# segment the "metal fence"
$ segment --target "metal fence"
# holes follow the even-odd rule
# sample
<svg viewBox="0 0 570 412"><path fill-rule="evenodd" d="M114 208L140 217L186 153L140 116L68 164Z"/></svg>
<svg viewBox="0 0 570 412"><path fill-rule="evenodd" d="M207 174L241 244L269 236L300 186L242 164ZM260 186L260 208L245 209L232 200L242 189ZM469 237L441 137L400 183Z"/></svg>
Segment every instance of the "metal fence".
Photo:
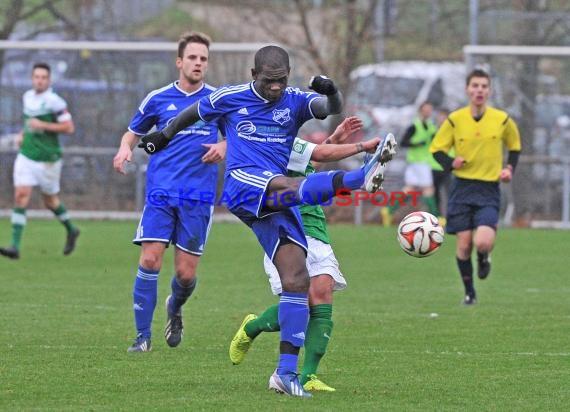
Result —
<svg viewBox="0 0 570 412"><path fill-rule="evenodd" d="M0 209L10 209L12 205L12 169L15 152L11 144L13 136L21 127L21 95L29 86L30 68L33 61L44 60L52 64L55 89L67 100L76 124L76 134L64 138L64 167L62 177L62 195L70 209L82 211L138 211L143 204L146 155L137 150L137 157L128 176L118 175L112 168L112 161L121 137L138 105L146 93L175 79L177 75L174 65L176 44L135 44L132 50L123 50L125 43L111 43L107 49L85 42L72 48L68 42L39 50L32 45L17 47L0 42L0 48L7 49L0 84L0 185L3 189L0 195ZM504 219L505 224L516 223L523 217L528 220L568 222L570 145L570 95L566 94L570 87L560 67L568 63L565 57L551 57L539 64L538 92L530 100L524 90L510 87L516 83L508 69L517 63L488 57L482 60L491 66L502 81L496 91L501 93L501 104L519 120L523 116L520 107L531 108L534 119L532 130L521 130L529 143L523 149L524 156L515 176L515 194L520 181L526 182L524 198L505 192ZM212 46L210 69L207 81L215 86L248 80L254 52L260 45L218 46ZM330 206L329 213L331 220L379 223L378 208L367 202L359 208ZM390 165L385 186L386 191L398 190L403 186L404 156L401 152ZM350 168L360 164L360 158L356 157L342 166ZM41 207L39 196L35 196L31 207ZM298 79L292 79L291 84L300 85Z"/></svg>

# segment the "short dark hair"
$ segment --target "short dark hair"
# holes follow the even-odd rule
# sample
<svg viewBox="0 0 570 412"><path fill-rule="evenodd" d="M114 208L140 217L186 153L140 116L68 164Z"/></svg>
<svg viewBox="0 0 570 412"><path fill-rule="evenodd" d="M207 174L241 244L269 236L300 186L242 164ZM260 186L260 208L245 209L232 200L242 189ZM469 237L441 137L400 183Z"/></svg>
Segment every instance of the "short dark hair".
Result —
<svg viewBox="0 0 570 412"><path fill-rule="evenodd" d="M211 41L210 37L203 33L194 31L190 31L182 34L178 42L178 57L183 57L186 46L190 43L199 43L205 45L208 50L210 46Z"/></svg>
<svg viewBox="0 0 570 412"><path fill-rule="evenodd" d="M32 72L36 69L45 69L48 73L49 75L51 72L51 68L49 64L45 62L35 62L32 68Z"/></svg>
<svg viewBox="0 0 570 412"><path fill-rule="evenodd" d="M469 84L472 78L477 77L484 78L488 79L490 85L491 82L490 75L484 70L480 68L475 68L467 75L466 80L466 85L470 85Z"/></svg>
<svg viewBox="0 0 570 412"><path fill-rule="evenodd" d="M254 68L256 72L262 72L263 66L267 66L274 69L279 68L285 68L288 70L290 69L289 60L289 56L287 52L282 47L276 46L270 45L272 46L266 46L258 50L255 55L254 60Z"/></svg>

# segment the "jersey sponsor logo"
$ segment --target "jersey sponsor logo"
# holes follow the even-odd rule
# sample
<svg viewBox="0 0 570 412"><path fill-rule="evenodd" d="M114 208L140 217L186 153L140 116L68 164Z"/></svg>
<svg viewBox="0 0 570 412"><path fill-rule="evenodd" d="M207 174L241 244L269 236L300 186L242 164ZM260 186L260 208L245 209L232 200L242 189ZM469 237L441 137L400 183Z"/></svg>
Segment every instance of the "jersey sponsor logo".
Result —
<svg viewBox="0 0 570 412"><path fill-rule="evenodd" d="M238 110L239 115L240 114L244 115L248 115L249 113L246 107L244 107Z"/></svg>
<svg viewBox="0 0 570 412"><path fill-rule="evenodd" d="M285 124L291 120L290 114L290 110L291 109L287 108L286 109L280 110L277 109L273 110L273 120L281 125Z"/></svg>
<svg viewBox="0 0 570 412"><path fill-rule="evenodd" d="M242 121L237 124L236 129L238 133L238 135L246 135L248 136L254 133L255 133L256 129L255 125L250 121Z"/></svg>
<svg viewBox="0 0 570 412"><path fill-rule="evenodd" d="M168 111L175 111L179 109L172 103L165 109Z"/></svg>

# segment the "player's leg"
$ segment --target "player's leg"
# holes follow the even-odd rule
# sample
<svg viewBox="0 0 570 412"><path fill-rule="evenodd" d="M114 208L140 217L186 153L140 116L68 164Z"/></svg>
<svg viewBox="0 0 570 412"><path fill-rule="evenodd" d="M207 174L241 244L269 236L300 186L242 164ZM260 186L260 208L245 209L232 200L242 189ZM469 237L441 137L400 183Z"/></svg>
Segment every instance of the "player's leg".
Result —
<svg viewBox="0 0 570 412"><path fill-rule="evenodd" d="M478 268L478 277L481 279L486 279L490 273L491 269L491 259L490 254L494 246L496 235L496 230L499 220L499 208L495 206L484 206L486 207L479 208L475 215L475 223L477 227L474 236L474 246L477 252Z"/></svg>
<svg viewBox="0 0 570 412"><path fill-rule="evenodd" d="M446 229L447 233L456 235L456 262L465 291L463 303L467 305L476 303L476 293L473 282L473 266L471 258L474 225L473 221L474 213L474 209L468 205L451 202L449 202L448 207L447 225Z"/></svg>
<svg viewBox="0 0 570 412"><path fill-rule="evenodd" d="M313 391L334 391L334 389L318 378L317 373L320 362L325 354L332 335L333 324L332 317L333 291L343 290L347 284L345 279L340 271L338 262L330 245L320 240L307 236L309 250L307 261L310 279L309 296L309 306L310 314L305 343L305 350L303 367L301 377L301 382L306 390Z"/></svg>
<svg viewBox="0 0 570 412"><path fill-rule="evenodd" d="M436 217L440 216L440 212L437 206L437 202L435 196L435 189L433 185L424 186L422 191L423 197L424 202L428 209L428 212Z"/></svg>
<svg viewBox="0 0 570 412"><path fill-rule="evenodd" d="M268 388L294 396L311 397L300 385L296 372L299 348L303 345L308 319L308 292L309 280L305 262L307 246L300 215L298 209L290 207L282 211L268 214L263 202L268 183L276 177L266 178L263 170L249 168L245 170L235 170L230 172L225 181L225 192L229 194L229 210L253 230L265 252L273 261L279 272L283 289L279 305L279 321L281 333L279 365L270 379ZM244 194L251 195L251 199L244 198Z"/></svg>
<svg viewBox="0 0 570 412"><path fill-rule="evenodd" d="M440 170L436 170L432 169L432 176L434 191L434 196L436 204L437 209L439 212L438 218L441 220L443 217L442 211L443 209L443 193L445 189L444 187L448 173L444 171Z"/></svg>
<svg viewBox="0 0 570 412"><path fill-rule="evenodd" d="M278 311L280 306L276 304L270 306L263 311L259 316L251 313L245 316L238 330L234 336L230 344L229 353L230 359L235 366L243 362L255 338L263 332L275 332L280 331Z"/></svg>
<svg viewBox="0 0 570 412"><path fill-rule="evenodd" d="M393 157L396 153L396 148L397 144L394 136L389 132L378 146L376 151L364 165L363 168L365 174L364 179L364 189L372 193L382 189L382 184L384 180L384 174L386 165Z"/></svg>
<svg viewBox="0 0 570 412"><path fill-rule="evenodd" d="M158 278L166 245L165 243L157 242L148 242L144 241L141 246L141 251L137 273L133 287L133 307L136 330L137 334L134 343L128 348L128 352L146 352L151 350L151 329L153 317L157 302Z"/></svg>
<svg viewBox="0 0 570 412"><path fill-rule="evenodd" d="M272 259L280 275L283 291L280 298L279 307L279 323L281 332L279 365L269 380L269 388L294 396L310 397L311 395L305 391L299 381L296 373L299 351L304 343L309 314L308 307L308 298L309 278L305 262L305 250L297 244L293 243L287 239L283 238Z"/></svg>
<svg viewBox="0 0 570 412"><path fill-rule="evenodd" d="M77 239L80 234L80 230L74 225L69 217L67 210L57 194L49 194L43 193L42 196L45 207L52 211L55 216L62 224L66 230L66 240L63 251L63 255L69 255L74 251Z"/></svg>
<svg viewBox="0 0 570 412"><path fill-rule="evenodd" d="M403 205L406 203L407 196L400 201L398 200L393 200L389 206L383 207L379 210L382 218L382 223L384 227L389 227L392 225L394 213ZM408 183L408 168L406 168L405 179L405 186L400 190L404 193L408 193L413 190L414 190L414 186Z"/></svg>
<svg viewBox="0 0 570 412"><path fill-rule="evenodd" d="M42 163L42 172L39 178L43 201L45 206L54 213L55 217L60 221L65 228L67 233L66 240L63 251L63 255L68 255L73 252L80 233L79 229L72 224L65 206L60 200L58 194L60 191L60 181L62 166L62 160L51 163Z"/></svg>
<svg viewBox="0 0 570 412"><path fill-rule="evenodd" d="M178 346L183 336L182 307L193 293L197 284L197 269L200 257L204 250L212 223L214 206L201 203L197 205L176 205L176 228L173 238L173 242L176 246L175 257L175 274L171 280L171 293L166 300L167 321L165 328L165 339L170 347Z"/></svg>
<svg viewBox="0 0 570 412"><path fill-rule="evenodd" d="M471 258L473 233L472 230L464 230L456 233L456 258L457 264L464 287L465 291L464 304L469 305L476 302L476 294L473 281L473 267Z"/></svg>
<svg viewBox="0 0 570 412"><path fill-rule="evenodd" d="M14 190L14 207L11 214L12 234L11 243L9 247L4 248L0 248L0 255L13 259L19 259L20 255L20 251L21 241L24 229L27 223L26 211L32 194L32 186L17 186Z"/></svg>
<svg viewBox="0 0 570 412"><path fill-rule="evenodd" d="M19 259L21 242L24 229L27 223L26 212L32 193L32 189L40 183L39 176L41 173L41 163L33 161L22 155L18 154L14 163L13 177L14 191L14 207L11 215L12 233L11 246L4 248L0 248L0 255L13 259Z"/></svg>
<svg viewBox="0 0 570 412"><path fill-rule="evenodd" d="M317 378L317 372L319 364L325 354L332 332L333 327L332 314L333 292L335 282L333 278L327 274L323 274L311 277L310 281L309 296L309 321L306 334L304 360L301 375L301 382L306 390L313 391L324 391L331 392L335 390Z"/></svg>
<svg viewBox="0 0 570 412"><path fill-rule="evenodd" d="M242 363L250 348L254 339L263 332L273 332L280 331L278 312L279 304L269 306L259 316L251 313L246 315L234 336L230 344L229 351L230 360L236 365ZM278 272L270 258L265 253L264 260L264 266L273 294L279 296L282 291L281 283Z"/></svg>
<svg viewBox="0 0 570 412"><path fill-rule="evenodd" d="M342 189L355 190L363 187L370 192L374 192L380 189L384 178L385 166L392 158L395 153L396 141L390 133L382 142L373 156L361 168L347 172L340 170L336 170L311 174L307 177L291 178L283 176L278 176L272 179L267 186L264 206L270 210L281 210L304 203L325 205Z"/></svg>
<svg viewBox="0 0 570 412"><path fill-rule="evenodd" d="M158 278L161 267L166 246L170 243L175 227L175 216L171 208L167 205L147 204L146 204L142 214L133 243L141 246L141 251L137 273L133 288L133 307L137 336L134 343L127 351L132 352L145 352L151 349L151 326L156 305L158 290Z"/></svg>
<svg viewBox="0 0 570 412"><path fill-rule="evenodd" d="M166 299L166 305L167 319L164 331L165 338L167 343L171 348L180 345L183 335L182 307L190 297L196 288L197 282L196 272L200 256L191 254L178 248L175 253L175 274L171 280L171 293Z"/></svg>

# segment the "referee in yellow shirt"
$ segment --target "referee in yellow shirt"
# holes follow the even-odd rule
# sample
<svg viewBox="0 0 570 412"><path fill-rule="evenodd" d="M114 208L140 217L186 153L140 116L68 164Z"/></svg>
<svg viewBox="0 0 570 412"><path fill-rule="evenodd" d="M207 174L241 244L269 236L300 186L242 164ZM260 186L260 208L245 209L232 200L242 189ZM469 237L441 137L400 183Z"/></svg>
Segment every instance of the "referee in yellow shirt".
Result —
<svg viewBox="0 0 570 412"><path fill-rule="evenodd" d="M476 304L476 293L473 283L473 266L470 257L475 246L478 262L478 277L483 280L489 275L491 267L489 255L494 245L499 218L500 202L500 193L499 182L510 182L521 150L520 135L516 124L506 112L487 106L491 82L488 73L480 69L474 69L466 78L466 91L469 101L469 105L451 113L438 130L430 146L430 151L445 170L451 170L454 176L449 196L447 212L447 233L457 235L456 250L456 260L465 289L464 305ZM503 146L508 150L508 158L503 162ZM455 158L446 155L451 148L455 149Z"/></svg>

